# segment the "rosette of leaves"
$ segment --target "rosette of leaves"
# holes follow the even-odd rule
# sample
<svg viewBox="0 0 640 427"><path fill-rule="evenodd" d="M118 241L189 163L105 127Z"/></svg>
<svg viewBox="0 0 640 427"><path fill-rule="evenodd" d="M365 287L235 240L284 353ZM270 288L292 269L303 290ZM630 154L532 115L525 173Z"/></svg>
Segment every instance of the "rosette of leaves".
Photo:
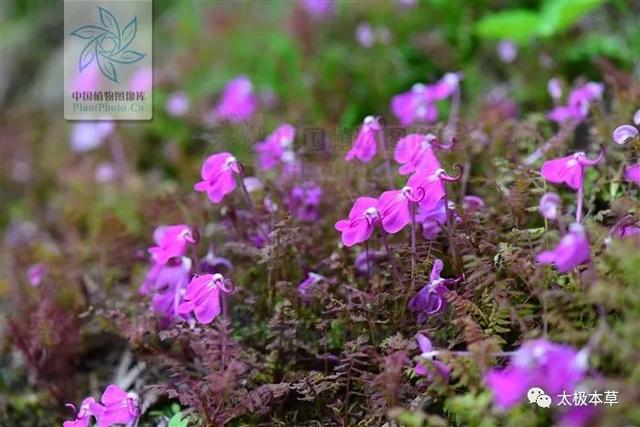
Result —
<svg viewBox="0 0 640 427"><path fill-rule="evenodd" d="M146 55L128 48L135 38L137 31L137 16L133 18L128 24L121 29L117 19L107 10L98 6L98 17L102 26L88 25L77 28L69 35L89 40L82 50L79 58L78 65L80 73L95 60L104 76L117 83L118 79L116 64L130 64L139 61Z"/></svg>

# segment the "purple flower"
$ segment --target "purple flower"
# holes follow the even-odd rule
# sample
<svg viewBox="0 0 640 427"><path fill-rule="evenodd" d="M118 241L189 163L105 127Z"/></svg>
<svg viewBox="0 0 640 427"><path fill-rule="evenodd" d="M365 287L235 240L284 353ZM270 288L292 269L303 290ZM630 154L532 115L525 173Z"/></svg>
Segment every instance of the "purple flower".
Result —
<svg viewBox="0 0 640 427"><path fill-rule="evenodd" d="M189 282L192 263L190 258L186 257L176 258L164 265L158 264L154 264L149 271L140 289L140 293L147 295L152 295L151 309L162 318L171 321L175 320L180 317L178 313L178 307L181 301L182 295Z"/></svg>
<svg viewBox="0 0 640 427"><path fill-rule="evenodd" d="M435 121L438 116L438 111L427 93L428 89L426 85L418 83L412 86L411 90L394 96L391 101L391 110L396 117L403 126L407 126L417 122L430 123Z"/></svg>
<svg viewBox="0 0 640 427"><path fill-rule="evenodd" d="M103 184L113 181L117 175L116 169L112 163L106 162L102 162L95 168L95 178L96 182Z"/></svg>
<svg viewBox="0 0 640 427"><path fill-rule="evenodd" d="M420 206L416 215L416 221L422 225L422 234L425 239L430 241L436 239L446 224L446 217L447 213L445 207L444 199L441 199L430 211ZM455 204L451 201L449 201L449 210L455 213ZM460 221L460 218L454 214L456 222Z"/></svg>
<svg viewBox="0 0 640 427"><path fill-rule="evenodd" d="M484 200L480 197L473 195L467 195L463 197L462 203L462 207L465 212L472 213L484 210L485 206L486 206Z"/></svg>
<svg viewBox="0 0 640 427"><path fill-rule="evenodd" d="M37 263L30 266L27 271L27 278L31 286L35 287L39 286L47 273L47 267L41 263Z"/></svg>
<svg viewBox="0 0 640 427"><path fill-rule="evenodd" d="M203 164L201 171L202 180L194 185L194 189L199 192L206 192L210 200L214 203L219 203L225 195L233 191L237 185L235 175L241 173L241 167L236 158L231 154L227 152L222 152L208 157Z"/></svg>
<svg viewBox="0 0 640 427"><path fill-rule="evenodd" d="M355 258L354 265L359 274L367 274L375 265L378 262L385 259L387 255L386 251L382 250L374 251L376 250L362 250Z"/></svg>
<svg viewBox="0 0 640 427"><path fill-rule="evenodd" d="M71 149L76 152L84 152L92 150L101 145L104 141L114 130L114 124L110 121L100 121L96 122L84 122L76 124L73 128L71 135Z"/></svg>
<svg viewBox="0 0 640 427"><path fill-rule="evenodd" d="M537 261L541 264L554 264L557 270L562 273L569 272L574 268L588 261L590 257L590 249L586 234L583 228L580 224L575 223L570 226L570 230L560 241L558 245L554 250L541 252L537 257Z"/></svg>
<svg viewBox="0 0 640 427"><path fill-rule="evenodd" d="M356 40L360 46L367 49L373 46L375 41L375 37L373 29L369 23L360 23L356 28L355 36Z"/></svg>
<svg viewBox="0 0 640 427"><path fill-rule="evenodd" d="M432 144L436 139L435 135L429 134L424 135L420 134L410 134L398 140L394 153L394 160L402 165L399 170L400 175L407 175L422 170L432 170L440 168L440 164L433 151Z"/></svg>
<svg viewBox="0 0 640 427"><path fill-rule="evenodd" d="M301 221L308 222L316 221L319 217L319 212L318 210L322 195L322 189L317 185L311 182L307 182L301 185L297 185L292 188L288 206L291 213L295 218Z"/></svg>
<svg viewBox="0 0 640 427"><path fill-rule="evenodd" d="M223 274L224 272L227 276L233 269L233 265L231 261L227 258L219 257L214 254L213 250L209 250L206 256L200 260L199 265L200 271L206 273L213 274L218 273Z"/></svg>
<svg viewBox="0 0 640 427"><path fill-rule="evenodd" d="M167 112L171 115L177 117L183 116L189 110L190 104L188 96L184 92L178 91L180 92L175 92L169 95L166 102L165 107Z"/></svg>
<svg viewBox="0 0 640 427"><path fill-rule="evenodd" d="M321 19L327 17L333 13L335 4L334 0L300 0L300 3L311 17L315 19Z"/></svg>
<svg viewBox="0 0 640 427"><path fill-rule="evenodd" d="M625 168L624 176L627 181L631 183L635 183L635 184L640 186L640 163L634 165L630 165Z"/></svg>
<svg viewBox="0 0 640 427"><path fill-rule="evenodd" d="M95 398L89 397L84 399L80 407L77 412L74 420L68 420L63 422L63 427L88 427L92 416L95 416L91 411L91 406L96 405ZM68 406L75 411L75 407L71 404L65 405ZM102 412L102 408L99 408L100 413Z"/></svg>
<svg viewBox="0 0 640 427"><path fill-rule="evenodd" d="M94 402L89 405L91 413L96 417L98 426L111 426L115 424L127 424L135 421L140 416L140 401L138 395L132 392L128 393L124 391L116 385L112 384L107 387L102 395L101 400L102 405Z"/></svg>
<svg viewBox="0 0 640 427"><path fill-rule="evenodd" d="M557 100L561 99L562 93L562 85L561 80L555 77L550 79L549 80L547 84L547 90L552 99Z"/></svg>
<svg viewBox="0 0 640 427"><path fill-rule="evenodd" d="M543 195L540 200L539 209L543 217L549 220L555 220L560 213L561 199L557 194L552 192L548 192Z"/></svg>
<svg viewBox="0 0 640 427"><path fill-rule="evenodd" d="M100 79L101 73L99 73L99 69L96 64L92 64L83 69L75 78L72 83L72 91L76 91L81 92L98 90L100 85Z"/></svg>
<svg viewBox="0 0 640 427"><path fill-rule="evenodd" d="M394 190L383 192L378 200L378 205L382 226L387 233L394 234L401 230L411 221L410 206L412 199L411 193L412 189L409 187L405 187L401 190Z"/></svg>
<svg viewBox="0 0 640 427"><path fill-rule="evenodd" d="M178 225L158 226L155 230L153 235L156 246L149 248L149 252L156 263L162 265L166 264L169 259L182 256L185 252L187 243L196 244L198 239L197 232L185 224L179 224Z"/></svg>
<svg viewBox="0 0 640 427"><path fill-rule="evenodd" d="M557 159L547 161L542 165L541 172L542 176L548 181L556 184L564 183L576 191L583 186L583 172L585 166L592 166L598 163L603 158L604 154L601 150L599 155L594 161L587 158L585 152L578 152L574 154Z"/></svg>
<svg viewBox="0 0 640 427"><path fill-rule="evenodd" d="M443 261L437 258L434 262L430 276L430 280L409 302L408 306L409 310L417 314L417 319L418 323L423 323L428 316L443 312L446 307L446 301L444 297L449 290L448 286L458 283L456 279L445 279L440 276L444 266Z"/></svg>
<svg viewBox="0 0 640 427"><path fill-rule="evenodd" d="M634 113L633 120L633 121L636 126L640 126L640 109L639 109Z"/></svg>
<svg viewBox="0 0 640 427"><path fill-rule="evenodd" d="M269 170L277 166L280 162L285 161L285 156L291 156L287 153L291 151L296 132L294 127L288 124L282 124L263 141L256 143L254 149L258 155L259 159L259 167L263 170Z"/></svg>
<svg viewBox="0 0 640 427"><path fill-rule="evenodd" d="M418 203L423 210L428 211L433 210L444 196L445 194L445 189L442 177L444 170L440 168L432 170L422 170L417 172L410 177L407 183L407 186L413 189L414 194L424 195Z"/></svg>
<svg viewBox="0 0 640 427"><path fill-rule="evenodd" d="M430 360L436 370L447 383L449 380L451 369L440 361L435 359L438 352L433 350L433 347L429 339L424 334L418 334L417 339L418 345L421 353L419 358ZM430 381L433 381L433 375L422 363L417 363L415 367L415 371L417 375L424 376Z"/></svg>
<svg viewBox="0 0 640 427"><path fill-rule="evenodd" d="M361 128L355 140L351 149L347 153L345 157L345 161L350 161L356 158L365 163L371 162L377 151L377 147L376 134L381 131L381 125L378 119L372 116L367 116L364 120Z"/></svg>
<svg viewBox="0 0 640 427"><path fill-rule="evenodd" d="M298 285L298 292L300 299L306 302L310 301L318 292L317 285L322 282L326 280L324 276L311 272L309 272L305 280Z"/></svg>
<svg viewBox="0 0 640 427"><path fill-rule="evenodd" d="M497 52L500 59L505 63L512 63L516 58L518 53L517 46L512 41L508 40L501 40L497 46Z"/></svg>
<svg viewBox="0 0 640 427"><path fill-rule="evenodd" d="M198 322L202 324L209 324L221 313L220 290L228 294L233 289L227 286L224 278L220 273L215 274L206 274L199 276L194 276L188 286L182 303L178 308L179 314L187 314L193 311Z"/></svg>
<svg viewBox="0 0 640 427"><path fill-rule="evenodd" d="M255 111L257 103L256 98L253 92L253 85L247 76L239 76L230 81L225 87L223 93L215 111L218 118L234 123L237 123L251 118Z"/></svg>
<svg viewBox="0 0 640 427"><path fill-rule="evenodd" d="M356 200L351 210L350 210L348 219L339 220L335 225L335 229L342 232L342 241L345 246L350 247L354 245L365 241L371 237L376 223L380 220L379 204L377 199L369 197L359 197Z"/></svg>
<svg viewBox="0 0 640 427"><path fill-rule="evenodd" d="M618 126L613 132L612 136L615 143L621 145L634 140L639 137L639 133L637 128L631 125L625 124L624 125Z"/></svg>
<svg viewBox="0 0 640 427"><path fill-rule="evenodd" d="M589 82L573 90L572 90L569 97L567 106L559 106L555 108L546 116L551 120L561 123L568 121L574 121L578 123L582 122L587 116L591 102L601 97L604 90L604 84L593 82Z"/></svg>
<svg viewBox="0 0 640 427"><path fill-rule="evenodd" d="M541 387L549 396L557 396L564 390L574 390L583 378L587 368L587 355L585 351L579 352L569 346L553 343L542 339L524 342L513 356L509 365L503 370L493 369L488 372L484 379L485 384L492 390L494 399L498 407L502 409L508 409L525 399L527 391L532 387Z"/></svg>

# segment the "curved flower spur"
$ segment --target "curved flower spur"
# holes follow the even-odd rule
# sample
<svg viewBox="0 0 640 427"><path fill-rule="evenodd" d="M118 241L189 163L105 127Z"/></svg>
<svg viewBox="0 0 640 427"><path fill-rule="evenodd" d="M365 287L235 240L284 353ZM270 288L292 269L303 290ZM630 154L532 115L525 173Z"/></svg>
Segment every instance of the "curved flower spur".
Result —
<svg viewBox="0 0 640 427"><path fill-rule="evenodd" d="M446 306L445 294L450 290L449 287L458 283L464 278L461 276L456 279L442 278L441 275L444 265L443 261L439 259L435 259L430 275L429 282L422 288L418 292L408 303L408 307L410 311L417 314L417 319L418 323L423 323L429 316L443 312Z"/></svg>

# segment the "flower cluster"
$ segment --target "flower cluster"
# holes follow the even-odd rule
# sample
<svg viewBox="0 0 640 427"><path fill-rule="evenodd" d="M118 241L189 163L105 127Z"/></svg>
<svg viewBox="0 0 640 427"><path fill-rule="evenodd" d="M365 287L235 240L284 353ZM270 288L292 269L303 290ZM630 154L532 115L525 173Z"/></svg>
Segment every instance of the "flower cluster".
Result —
<svg viewBox="0 0 640 427"><path fill-rule="evenodd" d="M63 423L63 427L88 427L92 417L96 418L97 425L107 427L119 424L127 424L132 423L140 416L140 400L137 394L131 392L127 393L116 385L112 384L107 387L101 397L100 404L91 397L84 399L80 407L76 413L75 419ZM69 405L75 412L75 407L70 404Z"/></svg>

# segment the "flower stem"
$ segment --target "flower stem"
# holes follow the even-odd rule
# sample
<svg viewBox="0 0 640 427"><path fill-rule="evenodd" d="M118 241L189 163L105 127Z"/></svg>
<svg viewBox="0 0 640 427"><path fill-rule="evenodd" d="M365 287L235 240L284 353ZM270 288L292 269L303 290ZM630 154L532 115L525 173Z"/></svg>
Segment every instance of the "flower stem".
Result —
<svg viewBox="0 0 640 427"><path fill-rule="evenodd" d="M416 249L416 231L415 208L415 203L409 201L411 212L411 288L412 290L415 282L416 270L416 260L417 256Z"/></svg>
<svg viewBox="0 0 640 427"><path fill-rule="evenodd" d="M399 275L395 259L392 252L387 239L384 232L380 229L380 235L384 245L393 270L394 280L396 288L400 288L400 282Z"/></svg>
<svg viewBox="0 0 640 427"><path fill-rule="evenodd" d="M583 202L583 196L584 198L583 191L583 185L580 185L579 189L578 189L576 215L576 223L580 223L582 218Z"/></svg>
<svg viewBox="0 0 640 427"><path fill-rule="evenodd" d="M394 189L393 179L388 152L387 151L384 133L384 128L378 132L378 142L380 146L380 149L382 153L384 161L385 169L387 177L389 189Z"/></svg>
<svg viewBox="0 0 640 427"><path fill-rule="evenodd" d="M451 211L449 208L449 201L445 187L444 195L444 199L446 216L447 234L449 245L450 254L453 260L455 268L458 272L460 269L457 254L453 237L453 222L451 216Z"/></svg>
<svg viewBox="0 0 640 427"><path fill-rule="evenodd" d="M240 175L239 178L241 188L247 205L250 211L251 211L252 217L256 227L256 232L264 237L267 242L269 237L263 231L260 223L258 217L256 208L251 198L248 190L244 182L243 175Z"/></svg>

